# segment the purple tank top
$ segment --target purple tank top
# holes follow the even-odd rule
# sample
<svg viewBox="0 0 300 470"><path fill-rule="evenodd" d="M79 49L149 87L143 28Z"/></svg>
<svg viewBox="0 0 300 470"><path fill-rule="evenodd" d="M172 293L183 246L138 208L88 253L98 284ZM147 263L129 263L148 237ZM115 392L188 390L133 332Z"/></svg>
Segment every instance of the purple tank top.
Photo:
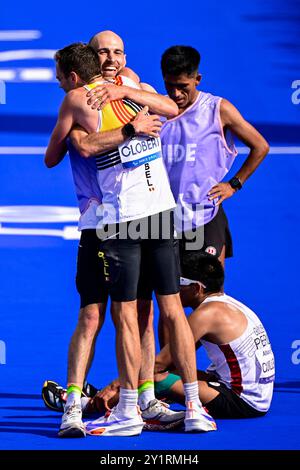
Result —
<svg viewBox="0 0 300 470"><path fill-rule="evenodd" d="M177 225L177 231L185 231L206 224L216 216L218 209L215 201L209 201L207 193L212 187L223 179L231 167L237 154L232 137L228 131L225 138L220 117L220 108L221 98L208 93L200 92L195 102L179 116L165 122L162 129L161 136L163 156L168 173L171 187L179 211L184 212L184 217L188 222L181 226Z"/></svg>

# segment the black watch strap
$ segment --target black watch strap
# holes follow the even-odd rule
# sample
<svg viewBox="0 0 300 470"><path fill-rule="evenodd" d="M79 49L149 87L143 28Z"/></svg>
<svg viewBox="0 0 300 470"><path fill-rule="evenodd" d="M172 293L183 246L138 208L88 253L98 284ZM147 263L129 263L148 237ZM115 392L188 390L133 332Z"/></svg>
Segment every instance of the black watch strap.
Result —
<svg viewBox="0 0 300 470"><path fill-rule="evenodd" d="M234 177L229 180L230 187L231 186L234 190L238 190L242 189L242 185L238 177Z"/></svg>
<svg viewBox="0 0 300 470"><path fill-rule="evenodd" d="M136 135L134 126L130 123L128 123L123 127L122 131L125 136L129 138L130 138Z"/></svg>

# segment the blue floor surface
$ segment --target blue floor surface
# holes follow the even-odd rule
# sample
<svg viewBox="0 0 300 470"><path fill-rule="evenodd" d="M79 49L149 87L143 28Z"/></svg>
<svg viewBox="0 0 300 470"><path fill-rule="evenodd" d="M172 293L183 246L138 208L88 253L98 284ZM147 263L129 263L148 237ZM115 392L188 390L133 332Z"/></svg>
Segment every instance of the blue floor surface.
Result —
<svg viewBox="0 0 300 470"><path fill-rule="evenodd" d="M299 257L299 212L297 205L299 196L298 185L300 170L298 159L292 155L273 155L268 158L240 192L224 205L231 225L235 255L226 265L226 292L244 302L256 311L266 326L275 352L277 373L276 379L277 385L271 410L267 417L251 420L218 420L218 432L201 435L186 435L181 432L164 433L144 432L137 438L117 438L89 437L85 439L65 440L57 438L60 416L44 408L40 395L42 384L46 378L65 383L68 342L77 320L78 299L74 283L77 241L47 236L2 235L0 227L0 276L1 282L0 305L1 319L0 342L0 449L12 450L17 449L126 449L130 450L149 449L300 449L300 366L294 341L300 340ZM43 167L42 156L0 156L0 206L15 205L77 206L67 159L59 168L50 171ZM114 345L114 331L108 314L106 323L98 341L95 361L89 377L90 382L100 387L116 376ZM204 368L207 362L201 352L198 356L198 368ZM13 224L2 223L2 227L26 227L25 223ZM31 224L31 226L52 228L52 224ZM237 167L242 162L238 156Z"/></svg>

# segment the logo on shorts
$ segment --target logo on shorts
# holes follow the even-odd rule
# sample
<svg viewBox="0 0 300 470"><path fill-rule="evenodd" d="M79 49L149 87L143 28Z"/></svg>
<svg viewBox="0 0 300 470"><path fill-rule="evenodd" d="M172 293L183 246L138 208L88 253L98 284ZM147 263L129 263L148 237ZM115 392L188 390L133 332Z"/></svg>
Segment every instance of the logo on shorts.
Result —
<svg viewBox="0 0 300 470"><path fill-rule="evenodd" d="M220 383L216 382L209 382L209 384L213 386L218 387L220 386Z"/></svg>
<svg viewBox="0 0 300 470"><path fill-rule="evenodd" d="M98 256L103 262L103 272L105 281L109 281L110 280L109 269L109 264L105 256L105 253L101 251L98 252Z"/></svg>
<svg viewBox="0 0 300 470"><path fill-rule="evenodd" d="M209 253L210 254L215 256L217 253L217 252L216 248L212 246L208 246L205 250L205 252Z"/></svg>

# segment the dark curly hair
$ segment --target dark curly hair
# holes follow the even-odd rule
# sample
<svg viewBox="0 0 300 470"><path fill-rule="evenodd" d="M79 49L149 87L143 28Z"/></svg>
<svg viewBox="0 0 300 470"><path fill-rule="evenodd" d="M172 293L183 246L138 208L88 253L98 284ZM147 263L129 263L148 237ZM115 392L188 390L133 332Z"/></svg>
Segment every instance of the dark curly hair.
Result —
<svg viewBox="0 0 300 470"><path fill-rule="evenodd" d="M191 76L198 72L201 57L199 52L191 46L184 46L178 45L168 48L163 54L161 60L161 68L163 76L170 75L174 76L178 76L183 73Z"/></svg>
<svg viewBox="0 0 300 470"><path fill-rule="evenodd" d="M221 263L216 256L204 252L191 251L181 254L181 266L182 276L200 282L206 286L205 291L207 293L216 293L221 291L224 283L224 270Z"/></svg>

